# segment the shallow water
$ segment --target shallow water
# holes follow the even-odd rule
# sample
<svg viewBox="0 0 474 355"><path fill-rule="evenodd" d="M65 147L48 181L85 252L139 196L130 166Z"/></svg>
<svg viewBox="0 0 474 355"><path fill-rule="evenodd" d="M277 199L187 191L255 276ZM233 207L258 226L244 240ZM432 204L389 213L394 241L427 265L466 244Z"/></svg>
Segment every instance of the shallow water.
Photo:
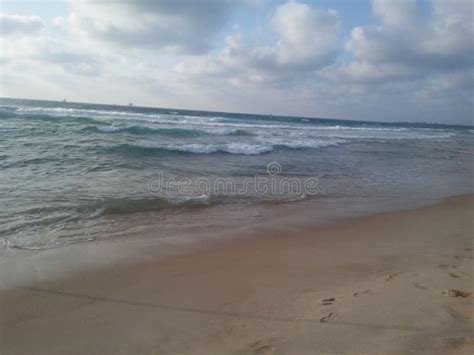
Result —
<svg viewBox="0 0 474 355"><path fill-rule="evenodd" d="M128 227L139 226L146 214L165 226L167 220L186 225L189 212L218 205L245 207L311 199L329 201L352 198L373 203L379 200L411 203L473 191L473 130L469 127L422 124L393 124L191 111L22 100L0 99L0 245L11 247L41 249L116 235Z"/></svg>

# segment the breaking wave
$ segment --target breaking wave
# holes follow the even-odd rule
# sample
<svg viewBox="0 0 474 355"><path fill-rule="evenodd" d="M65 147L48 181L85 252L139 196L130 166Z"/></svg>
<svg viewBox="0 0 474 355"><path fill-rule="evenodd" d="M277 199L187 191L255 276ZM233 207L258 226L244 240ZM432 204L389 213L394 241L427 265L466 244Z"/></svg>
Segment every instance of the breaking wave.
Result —
<svg viewBox="0 0 474 355"><path fill-rule="evenodd" d="M198 129L176 128L157 128L142 126L132 126L124 127L113 125L106 125L101 124L94 126L88 126L82 130L106 133L116 133L121 132L136 135L160 135L179 138L206 136L207 135L219 135L242 136L252 136L253 134L247 131L240 129L227 128L225 127L213 129Z"/></svg>
<svg viewBox="0 0 474 355"><path fill-rule="evenodd" d="M200 154L223 153L249 155L256 155L266 153L272 151L274 147L264 145L240 143L214 144L192 143L190 144L170 144L162 146L146 146L127 144L123 144L111 147L107 149L109 152L118 153L122 153L128 155L147 155L164 154L168 152Z"/></svg>

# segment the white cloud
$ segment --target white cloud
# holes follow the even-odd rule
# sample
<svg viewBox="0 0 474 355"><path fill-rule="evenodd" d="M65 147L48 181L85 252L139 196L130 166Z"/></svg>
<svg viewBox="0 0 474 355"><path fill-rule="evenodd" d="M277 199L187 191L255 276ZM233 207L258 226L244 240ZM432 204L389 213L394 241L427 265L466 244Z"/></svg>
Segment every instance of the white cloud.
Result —
<svg viewBox="0 0 474 355"><path fill-rule="evenodd" d="M472 24L472 2L464 1L433 1L433 15L429 21L415 21L416 14L414 1L398 1L374 0L374 12L382 17L382 24L378 26L363 26L353 29L349 39L345 45L345 49L354 56L357 65L352 64L343 70L357 69L363 66L372 66L375 71L388 73L388 77L393 78L393 69L397 68L402 80L409 78L417 79L421 75L428 75L437 71L462 69L473 64L474 48L474 28ZM367 72L369 81L371 75ZM416 71L418 75L412 75ZM408 27L407 23L413 24Z"/></svg>
<svg viewBox="0 0 474 355"><path fill-rule="evenodd" d="M337 42L339 27L339 17L335 11L319 11L299 2L289 2L282 5L277 6L271 20L277 39L273 44L255 43L245 40L241 34L226 36L226 46L217 54L206 55L186 60L178 64L175 68L182 78L192 80L205 77L224 80L227 84L239 87L249 84L290 88L293 84L302 80L314 71L329 65L334 61L337 54Z"/></svg>
<svg viewBox="0 0 474 355"><path fill-rule="evenodd" d="M344 46L345 51L352 57L350 61L325 68L319 72L321 78L328 81L327 85L341 88L341 95L357 92L362 93L363 104L367 106L369 96L378 98L380 104L374 106L373 111L377 109L387 112L392 105L399 106L396 111L408 118L432 120L442 119L451 106L452 114L444 117L445 120L461 120L465 123L472 123L474 50L473 7L472 1L454 1L432 0L431 16L420 16L416 1L404 1L372 0L373 10L381 24L354 28Z"/></svg>
<svg viewBox="0 0 474 355"><path fill-rule="evenodd" d="M474 106L474 98L472 94L474 91L474 69L466 71L439 74L428 78L422 88L416 94L419 100L423 101L427 100L446 101L446 100L450 101L463 100L471 105L471 111Z"/></svg>
<svg viewBox="0 0 474 355"><path fill-rule="evenodd" d="M184 1L162 0L151 1L147 0L127 0L106 2L90 0L71 1L72 11L69 17L70 26L79 33L93 39L129 47L146 47L174 52L193 53L200 53L208 51L213 45L214 36L225 25L231 14L236 1L230 0L203 0L190 2Z"/></svg>
<svg viewBox="0 0 474 355"><path fill-rule="evenodd" d="M325 65L333 59L336 53L339 24L339 18L337 12L331 10L327 11L323 11L312 8L308 5L296 2L289 2L285 4L277 7L273 20L276 29L279 35L279 41L275 50L276 52L277 62L281 65L304 65L310 67L316 67Z"/></svg>
<svg viewBox="0 0 474 355"><path fill-rule="evenodd" d="M31 75L36 76L42 72L47 72L53 67L59 67L66 73L78 75L99 75L102 66L100 53L94 51L90 48L78 47L77 42L73 43L67 40L53 38L43 35L33 37L27 36L20 37L13 41L6 39L2 39L0 43L2 50L2 58L6 61L5 66L10 71L18 70L18 68L23 66L32 70Z"/></svg>
<svg viewBox="0 0 474 355"><path fill-rule="evenodd" d="M341 34L341 17L335 10L319 9L303 1L267 2L256 0L151 1L147 0L94 1L80 0L70 3L69 13L59 14L46 23L36 16L8 15L10 25L2 27L1 48L1 95L59 99L65 96L71 100L116 103L132 102L142 105L344 118L394 120L455 120L466 123L472 120L473 95L474 55L472 0L432 0L429 12L414 0L398 1L372 0L376 24L359 26ZM250 19L251 8L245 6L259 6L259 16Z"/></svg>
<svg viewBox="0 0 474 355"><path fill-rule="evenodd" d="M417 7L416 0L372 0L373 11L375 15L379 17L384 25L387 26L402 28L403 27L412 27L416 22Z"/></svg>
<svg viewBox="0 0 474 355"><path fill-rule="evenodd" d="M26 16L7 14L0 14L0 35L36 35L40 32L44 25L40 18L37 16Z"/></svg>
<svg viewBox="0 0 474 355"><path fill-rule="evenodd" d="M47 65L55 64L60 66L65 71L73 74L90 76L93 75L98 75L101 71L101 62L93 56L89 54L68 47L63 45L57 46L57 43L51 41L37 51L37 56L34 58L42 61Z"/></svg>

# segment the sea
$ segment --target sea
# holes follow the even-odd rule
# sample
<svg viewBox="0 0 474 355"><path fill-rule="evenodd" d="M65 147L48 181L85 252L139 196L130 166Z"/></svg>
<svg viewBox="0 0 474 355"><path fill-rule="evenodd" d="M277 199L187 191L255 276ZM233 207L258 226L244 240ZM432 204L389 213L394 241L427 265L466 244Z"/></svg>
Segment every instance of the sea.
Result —
<svg viewBox="0 0 474 355"><path fill-rule="evenodd" d="M310 213L313 206L331 206L329 214L357 202L357 206L371 205L374 213L389 205L409 207L445 197L473 192L474 128L469 126L445 125L425 123L388 123L363 121L199 111L175 109L0 98L0 249L46 249L122 236L146 224L152 228L157 237L166 236L173 225L186 226L192 231L196 213L215 216L207 224L222 228L231 223L233 212L303 204ZM258 218L258 213L240 213L237 224L245 224L247 219ZM207 214L211 210L229 212Z"/></svg>

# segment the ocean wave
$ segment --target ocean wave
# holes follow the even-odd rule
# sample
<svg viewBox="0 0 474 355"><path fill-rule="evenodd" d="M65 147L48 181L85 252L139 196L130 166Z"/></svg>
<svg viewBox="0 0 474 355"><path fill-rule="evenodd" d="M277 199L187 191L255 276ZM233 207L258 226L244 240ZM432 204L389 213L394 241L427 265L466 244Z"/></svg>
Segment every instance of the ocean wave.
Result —
<svg viewBox="0 0 474 355"><path fill-rule="evenodd" d="M114 125L97 125L84 128L82 130L91 131L98 131L104 133L113 133L122 132L137 135L160 135L179 138L204 136L209 135L219 135L242 136L252 136L252 133L244 130L229 128L203 129L174 128L166 128L139 126L135 125L135 126L122 127Z"/></svg>
<svg viewBox="0 0 474 355"><path fill-rule="evenodd" d="M176 122L162 121L152 121L155 123L179 125L183 125L189 127L198 127L203 130L210 131L219 132L220 129L223 132L242 131L246 132L250 135L267 135L273 133L284 136L295 134L310 137L348 138L359 139L381 138L392 139L435 139L452 137L455 134L443 129L422 129L414 128L410 129L404 128L357 127L339 126L328 126L318 125L312 126L268 124L264 125L251 123L245 124L241 123L219 122L190 122L185 120Z"/></svg>
<svg viewBox="0 0 474 355"><path fill-rule="evenodd" d="M172 152L177 153L205 154L220 153L248 155L256 155L266 153L274 149L270 146L256 144L236 143L211 144L194 143L189 144L171 144L160 146L146 146L130 144L122 144L110 147L106 149L107 152L138 156L146 156L164 154Z"/></svg>
<svg viewBox="0 0 474 355"><path fill-rule="evenodd" d="M195 137L204 135L208 134L206 132L199 130L195 130L183 128L153 128L141 126L132 126L123 129L128 133L136 135L143 135L154 134L166 136L179 138L190 137Z"/></svg>
<svg viewBox="0 0 474 355"><path fill-rule="evenodd" d="M208 128L204 129L205 132L210 134L219 135L242 136L250 136L255 135L254 133L247 131L243 129L239 129L232 127L226 127L222 126L212 129L213 128Z"/></svg>
<svg viewBox="0 0 474 355"><path fill-rule="evenodd" d="M200 125L212 127L242 128L257 128L294 129L335 129L346 128L342 126L318 126L308 127L308 125L299 125L300 121L296 119L288 125L274 124L270 122L267 124L260 124L252 122L244 123L240 123L224 122L228 118L220 116L203 116L172 114L143 113L126 110L122 111L110 110L86 109L74 108L54 107L50 108L44 107L18 107L17 112L45 114L52 116L84 116L117 118L127 120L141 120L154 123L169 124Z"/></svg>
<svg viewBox="0 0 474 355"><path fill-rule="evenodd" d="M227 135L238 136L254 136L257 134L241 129L235 129L237 130L233 130Z"/></svg>
<svg viewBox="0 0 474 355"><path fill-rule="evenodd" d="M293 130L289 131L283 130L259 130L255 131L257 136L261 139L266 139L270 140L274 139L298 141L303 140L310 142L313 141L341 140L362 141L366 141L382 139L389 140L426 139L445 139L455 136L455 133L447 131L425 132L416 130L412 131L408 130L400 131L378 130L355 130L349 129L347 130L324 130L320 131L314 130Z"/></svg>
<svg viewBox="0 0 474 355"><path fill-rule="evenodd" d="M96 125L97 130L106 133L112 133L119 132L123 130L122 128L111 125L111 126L98 125L97 127Z"/></svg>
<svg viewBox="0 0 474 355"><path fill-rule="evenodd" d="M139 156L143 156L159 154L165 154L168 152L198 154L208 154L221 153L241 155L258 155L272 152L275 148L286 149L315 149L339 145L349 142L341 139L321 140L317 141L313 140L304 141L304 140L297 141L281 140L274 139L270 141L263 140L258 143L243 143L237 142L216 144L208 143L170 144L159 146L148 146L129 144L122 144L107 148L108 152Z"/></svg>
<svg viewBox="0 0 474 355"><path fill-rule="evenodd" d="M295 133L307 135L307 138L318 137L324 138L359 139L444 139L454 136L453 132L443 128L399 127L391 127L375 124L371 126L367 125L355 127L345 123L340 124L315 122L310 125L298 119L281 124L270 121L263 124L256 119L253 123L250 119L241 123L232 122L232 117L191 115L145 112L138 112L128 109L121 111L117 110L53 107L49 108L41 107L20 107L14 112L21 112L18 114L37 119L42 119L57 122L57 117L66 117L81 123L93 123L98 125L97 129L103 133L113 133L125 131L131 134L160 134L175 137L181 137L198 136L207 134L222 135L262 135L254 131L275 132L284 135ZM134 124L130 127L122 128L127 122L143 122L155 127L150 127ZM169 127L159 127L159 125L175 127L176 131Z"/></svg>
<svg viewBox="0 0 474 355"><path fill-rule="evenodd" d="M348 142L346 140L336 139L332 139L330 140L304 140L284 141L274 140L272 145L293 149L314 149L333 146L337 146Z"/></svg>
<svg viewBox="0 0 474 355"><path fill-rule="evenodd" d="M329 137L345 139L360 140L377 140L381 139L388 140L429 140L444 139L453 137L455 134L451 132L439 132L427 133L411 131L405 131L397 135L394 135L393 132L387 131L360 131L360 133L354 130L355 131L343 131L332 133L329 135L321 135L321 137Z"/></svg>
<svg viewBox="0 0 474 355"><path fill-rule="evenodd" d="M30 214L30 221L14 224L0 230L2 234L0 241L0 249L14 248L19 249L39 250L48 249L74 243L91 241L95 239L94 234L79 232L86 226L99 226L100 236L104 235L101 227L104 227L108 218L123 218L119 215L149 212L176 211L180 209L186 209L210 206L210 197L206 195L195 195L169 198L165 197L147 198L112 198L93 201L79 205L66 207L49 208L46 215L40 209L36 215ZM52 218L43 216L56 212L61 210L61 214ZM65 235L65 228L66 224L68 227ZM20 230L26 232L18 234Z"/></svg>
<svg viewBox="0 0 474 355"><path fill-rule="evenodd" d="M181 145L171 144L166 146L166 149L172 151L188 152L198 154L223 153L237 154L248 155L256 155L260 154L267 153L273 150L273 146L255 144L241 143L213 144L207 144L195 143L193 144L189 144Z"/></svg>
<svg viewBox="0 0 474 355"><path fill-rule="evenodd" d="M18 106L8 105L6 105L0 104L0 109L13 110L17 110L18 108Z"/></svg>
<svg viewBox="0 0 474 355"><path fill-rule="evenodd" d="M114 125L97 125L95 126L89 126L82 129L84 131L89 131L105 133L113 133L122 132L131 134L136 135L161 135L173 137L193 137L197 136L206 135L207 133L203 131L181 128L154 128L142 126L134 126L122 127Z"/></svg>
<svg viewBox="0 0 474 355"><path fill-rule="evenodd" d="M314 135L331 136L335 138L392 139L438 139L453 137L453 133L440 128L397 127L363 126L356 127L345 124L325 124L320 122L309 125L304 121L297 119L286 124L279 124L269 121L263 124L256 121L252 123L250 119L244 123L225 122L233 117L213 116L204 116L161 113L151 113L135 112L131 110L106 110L54 107L56 108L32 107L20 107L16 112L46 114L48 120L58 116L65 117L81 117L92 120L101 125L107 126L106 121L114 120L125 121L138 121L164 125L183 126L179 128L206 132L219 135L254 135L253 130L260 129L274 131L287 130L285 131L310 132ZM130 128L130 134L153 134L161 128L139 128ZM112 133L120 130L116 128L111 128ZM104 133L110 133L107 128L103 128ZM181 136L178 132L177 137ZM189 128L196 127L196 129Z"/></svg>
<svg viewBox="0 0 474 355"><path fill-rule="evenodd" d="M48 114L52 114L64 116L79 115L87 115L110 116L128 116L132 115L141 116L154 116L159 117L162 115L156 114L147 114L130 111L127 110L121 111L105 110L91 109L71 108L59 107L20 107L16 110L19 112L31 112L35 113L35 112Z"/></svg>
<svg viewBox="0 0 474 355"><path fill-rule="evenodd" d="M37 113L38 114L27 113L3 112L0 112L0 118L10 118L30 120L45 121L45 122L58 123L66 120L71 122L75 122L83 124L100 124L101 122L97 120L90 117L78 116L70 116L60 117L53 115L42 113L43 114Z"/></svg>
<svg viewBox="0 0 474 355"><path fill-rule="evenodd" d="M125 214L143 212L160 211L168 208L185 207L191 207L206 206L210 204L210 197L207 195L197 195L195 196L168 198L163 197L135 199L130 198L114 199L110 199L98 201L92 204L92 206L88 206L88 208L92 208L97 211L96 216L102 215L121 214Z"/></svg>

